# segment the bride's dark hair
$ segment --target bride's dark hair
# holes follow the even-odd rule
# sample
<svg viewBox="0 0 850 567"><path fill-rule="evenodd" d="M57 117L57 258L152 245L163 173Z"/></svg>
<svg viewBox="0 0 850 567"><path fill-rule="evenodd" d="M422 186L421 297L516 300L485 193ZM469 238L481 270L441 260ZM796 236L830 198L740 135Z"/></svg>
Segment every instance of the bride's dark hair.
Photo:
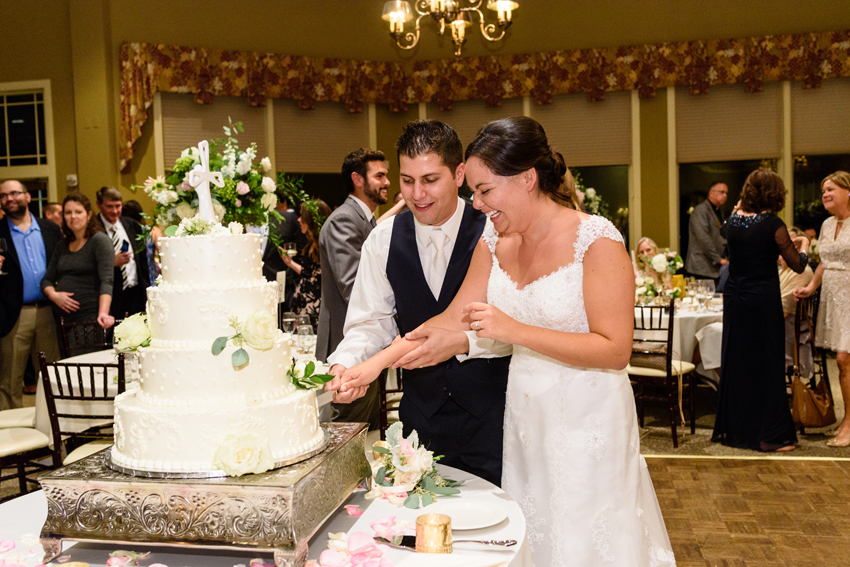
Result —
<svg viewBox="0 0 850 567"><path fill-rule="evenodd" d="M570 208L576 208L575 189L575 182L565 163L562 155L550 146L543 127L536 121L527 117L512 117L491 122L479 130L475 139L466 149L465 160L475 157L481 160L491 171L500 176L507 177L517 175L533 168L537 171L539 189L556 202Z"/></svg>

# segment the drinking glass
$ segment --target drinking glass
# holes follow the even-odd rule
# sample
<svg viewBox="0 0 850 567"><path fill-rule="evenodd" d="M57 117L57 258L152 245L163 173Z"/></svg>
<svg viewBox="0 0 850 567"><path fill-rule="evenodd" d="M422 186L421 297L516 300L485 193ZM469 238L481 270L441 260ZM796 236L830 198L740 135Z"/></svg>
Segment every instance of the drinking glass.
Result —
<svg viewBox="0 0 850 567"><path fill-rule="evenodd" d="M710 296L714 294L716 288L714 280L709 279L700 280L706 293L706 294Z"/></svg>
<svg viewBox="0 0 850 567"><path fill-rule="evenodd" d="M305 315L298 315L297 317L296 324L296 328L298 328L305 325L310 325L312 324L311 319L309 315L303 314Z"/></svg>
<svg viewBox="0 0 850 567"><path fill-rule="evenodd" d="M316 342L316 337L314 333L312 325L299 325L297 328L297 340L299 349L305 353L310 353Z"/></svg>
<svg viewBox="0 0 850 567"><path fill-rule="evenodd" d="M296 243L292 242L289 242L285 243L284 248L286 252L289 257L294 257L297 253L297 248Z"/></svg>
<svg viewBox="0 0 850 567"><path fill-rule="evenodd" d="M723 311L723 299L722 294L718 293L714 293L711 300L712 311L719 312Z"/></svg>
<svg viewBox="0 0 850 567"><path fill-rule="evenodd" d="M286 312L283 314L282 323L283 331L291 334L295 331L296 325L297 315L293 312Z"/></svg>
<svg viewBox="0 0 850 567"><path fill-rule="evenodd" d="M0 255L4 255L4 258L7 251L7 246L6 239L4 238L0 238ZM0 275L7 275L8 273L4 270L0 269Z"/></svg>

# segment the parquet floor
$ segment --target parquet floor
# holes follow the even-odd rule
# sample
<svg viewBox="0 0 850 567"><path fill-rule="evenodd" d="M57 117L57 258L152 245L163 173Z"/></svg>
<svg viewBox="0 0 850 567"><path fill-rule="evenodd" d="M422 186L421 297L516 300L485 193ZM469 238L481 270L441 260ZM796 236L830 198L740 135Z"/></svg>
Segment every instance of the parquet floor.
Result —
<svg viewBox="0 0 850 567"><path fill-rule="evenodd" d="M646 457L678 567L850 567L850 461L773 459L731 459Z"/></svg>

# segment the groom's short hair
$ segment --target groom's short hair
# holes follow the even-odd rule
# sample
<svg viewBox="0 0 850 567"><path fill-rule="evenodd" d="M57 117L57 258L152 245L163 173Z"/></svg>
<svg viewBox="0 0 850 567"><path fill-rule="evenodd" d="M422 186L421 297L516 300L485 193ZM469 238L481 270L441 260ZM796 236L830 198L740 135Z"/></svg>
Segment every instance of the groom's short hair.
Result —
<svg viewBox="0 0 850 567"><path fill-rule="evenodd" d="M406 125L396 143L398 157L404 156L413 159L421 155L436 153L445 165L454 173L463 160L463 148L459 137L453 128L447 124L436 120L417 120Z"/></svg>

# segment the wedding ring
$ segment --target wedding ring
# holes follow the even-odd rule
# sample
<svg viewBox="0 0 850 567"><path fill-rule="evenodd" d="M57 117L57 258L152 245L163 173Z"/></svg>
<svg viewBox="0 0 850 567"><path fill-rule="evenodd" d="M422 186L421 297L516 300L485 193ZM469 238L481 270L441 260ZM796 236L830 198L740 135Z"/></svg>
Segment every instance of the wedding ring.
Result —
<svg viewBox="0 0 850 567"><path fill-rule="evenodd" d="M480 330L480 321L476 321L475 324L476 329Z"/></svg>

